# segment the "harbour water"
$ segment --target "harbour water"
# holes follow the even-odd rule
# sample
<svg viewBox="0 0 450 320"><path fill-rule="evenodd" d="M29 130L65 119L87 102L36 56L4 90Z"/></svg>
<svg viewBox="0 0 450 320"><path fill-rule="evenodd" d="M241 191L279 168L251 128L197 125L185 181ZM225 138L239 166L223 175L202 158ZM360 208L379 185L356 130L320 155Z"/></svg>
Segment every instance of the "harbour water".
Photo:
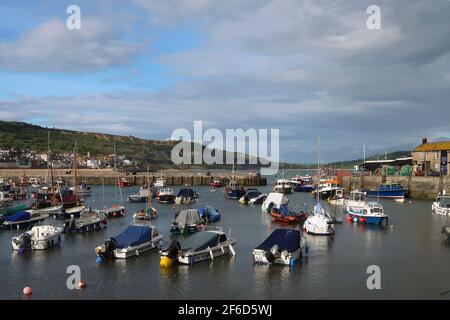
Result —
<svg viewBox="0 0 450 320"><path fill-rule="evenodd" d="M398 203L387 200L381 200L389 219L390 228L383 228L353 224L343 219L342 225L336 225L334 237L307 236L310 249L309 256L293 268L277 266L271 267L252 265L252 249L260 243L276 228L285 228L290 226L273 222L270 216L261 212L261 207L240 205L237 201L224 199L222 191L211 193L208 187L194 187L200 195L199 205L208 204L218 208L222 214L222 220L218 223L237 240L235 257L227 256L189 266L174 265L167 269L160 269L158 250L125 260L118 260L96 265L95 247L111 236L118 235L132 220L132 213L146 204L125 204L129 212L125 218L108 219L108 229L84 234L71 234L64 237L61 247L19 255L11 250L11 237L20 232L0 230L0 299L23 299L22 290L26 285L33 288L32 299L375 299L448 299L450 287L450 244L441 233L442 226L450 224L450 218L439 216L431 213L431 201L414 200L410 203ZM153 222L166 239L164 246L170 242L170 223L174 214L181 206L154 204L160 216ZM78 265L81 269L81 278L88 283L84 290L68 290L66 283L68 276L66 270L69 265ZM381 269L381 290L368 290L366 283L369 276L366 272L368 265L378 265ZM310 208L315 201L309 193L295 193L289 196L291 208ZM85 201L94 208L101 208L103 204L103 189L99 185ZM118 187L105 186L105 202L109 205L118 202ZM124 201L130 193L136 193L138 186L122 189ZM259 191L270 192L272 180ZM331 210L341 214L341 209L324 204Z"/></svg>

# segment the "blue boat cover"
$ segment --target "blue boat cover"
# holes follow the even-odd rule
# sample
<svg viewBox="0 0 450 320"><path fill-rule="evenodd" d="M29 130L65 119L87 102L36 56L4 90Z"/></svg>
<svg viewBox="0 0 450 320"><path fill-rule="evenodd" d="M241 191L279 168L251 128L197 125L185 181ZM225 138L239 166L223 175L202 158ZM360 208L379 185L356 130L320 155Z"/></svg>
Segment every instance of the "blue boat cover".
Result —
<svg viewBox="0 0 450 320"><path fill-rule="evenodd" d="M279 247L280 251L287 250L288 252L292 252L296 250L300 247L301 233L299 230L289 229L278 229L273 231L271 235L262 243L255 249L270 250L276 243Z"/></svg>
<svg viewBox="0 0 450 320"><path fill-rule="evenodd" d="M23 212L18 212L7 217L6 221L15 222L25 221L30 219L31 217L31 213L26 211L21 211Z"/></svg>
<svg viewBox="0 0 450 320"><path fill-rule="evenodd" d="M180 189L177 195L177 197L191 198L194 197L194 191L192 189L182 188L184 189Z"/></svg>
<svg viewBox="0 0 450 320"><path fill-rule="evenodd" d="M287 204L281 204L278 210L279 214L283 215L284 216L289 216L293 215L293 211L292 213L288 208Z"/></svg>
<svg viewBox="0 0 450 320"><path fill-rule="evenodd" d="M197 209L200 216L202 219L206 217L207 217L210 222L216 222L220 220L221 216L221 214L213 207L208 205L208 206Z"/></svg>
<svg viewBox="0 0 450 320"><path fill-rule="evenodd" d="M117 236L113 238L117 243L117 248L125 248L131 246L136 246L141 244L152 240L152 228L147 226L128 226L124 231Z"/></svg>

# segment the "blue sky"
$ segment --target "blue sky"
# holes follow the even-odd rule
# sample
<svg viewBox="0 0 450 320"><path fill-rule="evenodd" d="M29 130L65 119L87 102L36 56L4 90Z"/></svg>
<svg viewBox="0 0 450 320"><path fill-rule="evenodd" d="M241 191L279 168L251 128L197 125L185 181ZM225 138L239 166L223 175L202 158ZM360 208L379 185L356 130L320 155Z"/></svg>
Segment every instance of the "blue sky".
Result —
<svg viewBox="0 0 450 320"><path fill-rule="evenodd" d="M176 128L187 128L192 132L194 120L203 120L205 129L279 128L281 160L295 162L315 162L315 141L318 134L322 137L323 162L361 158L364 143L368 153L410 148L424 137L433 138L450 135L449 115L450 85L450 21L448 17L450 1L379 1L382 17L382 30L370 31L366 26L368 1L294 0L230 0L225 2L209 0L172 0L84 1L1 1L0 9L0 118L76 130L99 131L157 139L167 139ZM76 4L81 8L82 29L70 31L65 28L67 5Z"/></svg>

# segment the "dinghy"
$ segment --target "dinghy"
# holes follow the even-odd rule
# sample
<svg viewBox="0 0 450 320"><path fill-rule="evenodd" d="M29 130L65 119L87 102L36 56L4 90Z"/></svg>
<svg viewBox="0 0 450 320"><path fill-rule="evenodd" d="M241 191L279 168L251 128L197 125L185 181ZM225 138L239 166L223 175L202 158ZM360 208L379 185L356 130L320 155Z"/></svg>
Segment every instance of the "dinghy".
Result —
<svg viewBox="0 0 450 320"><path fill-rule="evenodd" d="M34 213L33 214L27 211L19 212L14 214L7 217L2 224L3 228L8 229L17 229L26 228L31 225L33 225L44 220L49 216L48 214Z"/></svg>
<svg viewBox="0 0 450 320"><path fill-rule="evenodd" d="M61 244L61 233L63 232L63 228L55 226L49 225L41 225L39 226L35 226L30 230L24 233L19 236L12 238L12 245L13 249L18 251L21 253L28 249L33 250L42 250Z"/></svg>
<svg viewBox="0 0 450 320"><path fill-rule="evenodd" d="M161 252L160 267L169 267L175 262L192 265L195 263L208 260L213 260L218 257L226 254L235 255L235 252L233 246L237 240L229 238L222 230L216 230L212 231L206 231L197 233L192 235L186 239L180 241L174 240L169 247Z"/></svg>
<svg viewBox="0 0 450 320"><path fill-rule="evenodd" d="M180 211L176 214L171 227L170 232L175 233L182 233L180 234L189 233L194 233L201 230L203 226L203 221L197 209L186 209Z"/></svg>
<svg viewBox="0 0 450 320"><path fill-rule="evenodd" d="M134 213L133 218L137 220L151 220L157 218L157 211L156 209L152 207L148 207L137 211Z"/></svg>
<svg viewBox="0 0 450 320"><path fill-rule="evenodd" d="M159 234L155 227L131 225L127 227L124 231L115 237L112 237L106 241L103 245L99 246L95 249L97 256L97 262L102 262L106 260L115 258L120 259L125 259L136 255L136 256L149 250L156 248L159 244L163 237L163 236Z"/></svg>
<svg viewBox="0 0 450 320"><path fill-rule="evenodd" d="M306 212L302 211L296 212L289 210L288 206L286 204L282 204L279 208L272 208L270 212L270 215L277 221L283 222L286 223L302 223L306 220L308 216Z"/></svg>
<svg viewBox="0 0 450 320"><path fill-rule="evenodd" d="M255 263L264 264L293 265L306 254L307 254L308 250L306 239L302 234L300 230L288 229L275 229L272 233L266 240L253 250L253 260Z"/></svg>

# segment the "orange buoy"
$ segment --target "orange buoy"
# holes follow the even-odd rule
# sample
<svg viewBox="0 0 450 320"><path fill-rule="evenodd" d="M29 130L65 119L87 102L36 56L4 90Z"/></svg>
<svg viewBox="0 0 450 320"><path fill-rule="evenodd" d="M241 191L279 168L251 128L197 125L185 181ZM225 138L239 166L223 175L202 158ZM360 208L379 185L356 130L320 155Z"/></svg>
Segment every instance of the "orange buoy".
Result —
<svg viewBox="0 0 450 320"><path fill-rule="evenodd" d="M81 289L85 288L87 284L86 283L85 281L81 280L78 285L78 288Z"/></svg>
<svg viewBox="0 0 450 320"><path fill-rule="evenodd" d="M365 218L363 217L360 218L360 223L365 223Z"/></svg>
<svg viewBox="0 0 450 320"><path fill-rule="evenodd" d="M26 295L31 295L32 293L32 288L30 287L25 287L23 290L23 294Z"/></svg>

